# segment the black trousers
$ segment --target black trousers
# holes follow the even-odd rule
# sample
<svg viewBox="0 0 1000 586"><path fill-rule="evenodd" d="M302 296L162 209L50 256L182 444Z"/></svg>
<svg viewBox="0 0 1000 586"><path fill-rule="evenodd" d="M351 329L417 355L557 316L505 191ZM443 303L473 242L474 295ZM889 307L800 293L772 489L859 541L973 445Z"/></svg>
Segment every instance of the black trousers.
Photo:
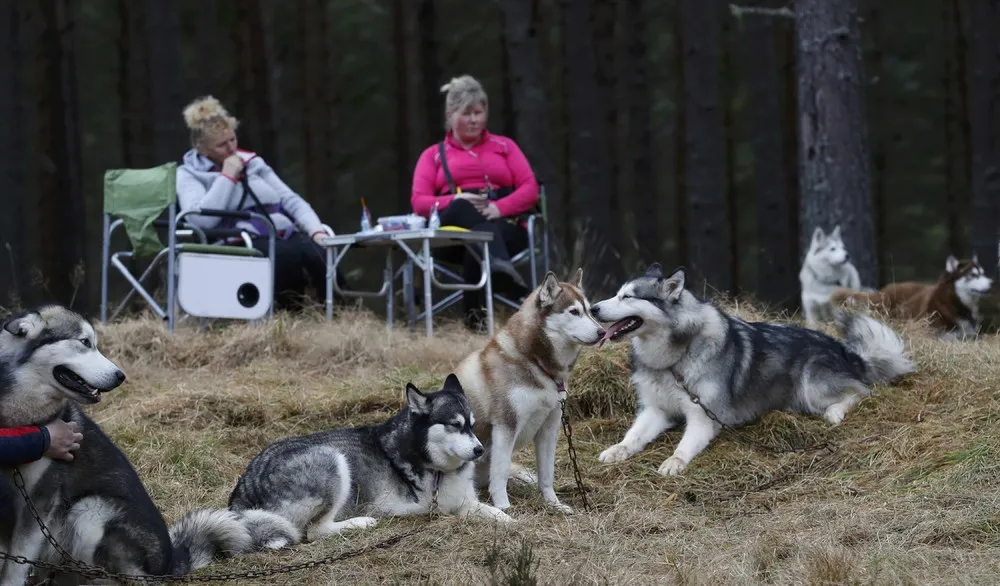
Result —
<svg viewBox="0 0 1000 586"><path fill-rule="evenodd" d="M307 299L307 290L310 285L314 288L315 301L321 304L325 301L326 265L325 249L314 242L306 235L300 232L296 232L287 239L275 239L275 263L274 272L275 310L290 310L301 309ZM254 248L268 255L268 239L264 237L256 237L252 239ZM347 282L338 268L336 276L338 284L341 288L347 288ZM344 301L339 297L335 297L338 302Z"/></svg>
<svg viewBox="0 0 1000 586"><path fill-rule="evenodd" d="M509 261L511 257L526 249L528 245L528 232L518 224L515 224L504 218L489 221L469 201L462 199L453 199L450 205L440 212L441 224L456 226L476 231L493 232L493 240L488 246L492 260L497 259ZM450 247L442 249L435 255L443 261L463 264L463 278L466 282L477 283L481 276L480 262L464 247ZM485 306L485 295L483 290L464 292L463 299L466 316L476 313ZM494 279L494 290L500 293L517 297L526 292L506 278Z"/></svg>

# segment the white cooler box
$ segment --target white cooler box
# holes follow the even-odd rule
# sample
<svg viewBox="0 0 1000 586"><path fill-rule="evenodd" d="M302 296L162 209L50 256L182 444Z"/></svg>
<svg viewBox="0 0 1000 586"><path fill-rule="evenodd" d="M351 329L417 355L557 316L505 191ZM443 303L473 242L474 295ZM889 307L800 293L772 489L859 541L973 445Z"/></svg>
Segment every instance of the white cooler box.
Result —
<svg viewBox="0 0 1000 586"><path fill-rule="evenodd" d="M271 266L269 257L258 257L182 252L177 257L178 301L184 312L197 317L243 319L252 320L266 317L273 297L273 287Z"/></svg>

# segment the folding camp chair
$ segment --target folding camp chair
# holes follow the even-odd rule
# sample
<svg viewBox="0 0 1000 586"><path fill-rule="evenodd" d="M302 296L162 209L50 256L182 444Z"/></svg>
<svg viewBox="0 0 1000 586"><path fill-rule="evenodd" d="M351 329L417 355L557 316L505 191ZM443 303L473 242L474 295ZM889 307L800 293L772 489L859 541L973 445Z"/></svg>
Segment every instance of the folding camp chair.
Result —
<svg viewBox="0 0 1000 586"><path fill-rule="evenodd" d="M539 180L539 202L536 209L522 217L527 223L528 247L513 257L511 261L517 268L529 264L531 288L536 289L541 278L550 269L549 242L549 226L547 212L547 204L544 183ZM463 297L464 291L456 291L443 298L430 309L433 316L459 302ZM435 261L434 269L439 275L453 282L460 283L464 282L463 276ZM492 294L495 300L516 310L520 307L520 303L495 292ZM411 325L423 318L428 308L424 308L419 314L409 316Z"/></svg>
<svg viewBox="0 0 1000 586"><path fill-rule="evenodd" d="M273 299L275 231L265 217L254 212L201 209L178 213L176 199L176 162L172 162L145 169L113 169L105 172L102 252L101 321L107 322L109 265L114 266L132 287L112 315L111 320L116 318L134 294L138 293L158 317L167 320L170 331L174 331L177 305L187 314L201 318L259 319L273 314ZM194 215L242 219L261 218L268 227L268 257L254 249L248 232L232 229L206 230L183 220ZM166 308L162 307L143 284L165 258L167 266ZM110 251L112 238L117 227L123 227L133 250ZM122 259L146 259L152 257L151 263L138 278L125 265ZM233 236L240 238L246 246L208 243ZM168 244L164 246L156 230L158 226L167 228ZM196 238L198 242L179 242L178 238ZM159 219L165 210L168 216L165 222Z"/></svg>

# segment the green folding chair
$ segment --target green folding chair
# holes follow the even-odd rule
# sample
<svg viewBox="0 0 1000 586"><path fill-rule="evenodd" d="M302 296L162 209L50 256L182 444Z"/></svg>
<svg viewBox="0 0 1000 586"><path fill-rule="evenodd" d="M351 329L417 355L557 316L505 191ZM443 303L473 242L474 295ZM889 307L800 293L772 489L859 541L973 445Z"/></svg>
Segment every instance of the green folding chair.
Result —
<svg viewBox="0 0 1000 586"><path fill-rule="evenodd" d="M100 322L107 323L109 266L114 266L131 287L110 317L113 321L135 294L139 294L159 318L167 320L169 331L174 330L178 305L187 314L200 318L259 319L273 316L273 300L275 231L265 217L254 212L201 209L178 213L176 198L176 162L145 169L112 169L105 172ZM183 220L192 215L211 216L247 220L253 218L264 219L269 231L268 257L253 248L250 234L234 228L206 230ZM143 284L165 258L167 265L167 294L164 308ZM111 251L112 238L117 228L124 229L132 250ZM153 259L138 278L127 268L123 259ZM168 243L164 246L157 229L166 227ZM225 244L226 239L241 239L246 246ZM178 238L195 238L196 242L180 242Z"/></svg>

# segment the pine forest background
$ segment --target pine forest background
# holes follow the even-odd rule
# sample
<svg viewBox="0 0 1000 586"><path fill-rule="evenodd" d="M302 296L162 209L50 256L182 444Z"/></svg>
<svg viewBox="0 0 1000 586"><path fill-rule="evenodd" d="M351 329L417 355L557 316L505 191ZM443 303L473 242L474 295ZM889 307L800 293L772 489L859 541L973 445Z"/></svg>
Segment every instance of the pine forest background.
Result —
<svg viewBox="0 0 1000 586"><path fill-rule="evenodd" d="M516 138L546 187L555 245L553 263L563 273L585 264L590 295L613 291L621 279L653 261L688 267L712 289L746 295L793 309L798 306L798 272L812 228L840 223L866 286L904 279L936 280L949 253L968 258L974 250L990 275L996 277L1000 195L1000 3L996 0L755 0L768 14L744 11L720 0L509 0L482 2L443 0L198 0L0 0L0 232L4 242L0 305L58 301L95 313L99 299L103 172L109 168L151 166L180 158L189 145L180 110L194 97L213 93L241 120L240 146L260 153L339 233L357 230L362 196L377 216L409 212L409 185L417 155L443 135L441 84L464 72L481 79L490 97L490 130ZM346 261L363 282L379 278L361 253Z"/></svg>

